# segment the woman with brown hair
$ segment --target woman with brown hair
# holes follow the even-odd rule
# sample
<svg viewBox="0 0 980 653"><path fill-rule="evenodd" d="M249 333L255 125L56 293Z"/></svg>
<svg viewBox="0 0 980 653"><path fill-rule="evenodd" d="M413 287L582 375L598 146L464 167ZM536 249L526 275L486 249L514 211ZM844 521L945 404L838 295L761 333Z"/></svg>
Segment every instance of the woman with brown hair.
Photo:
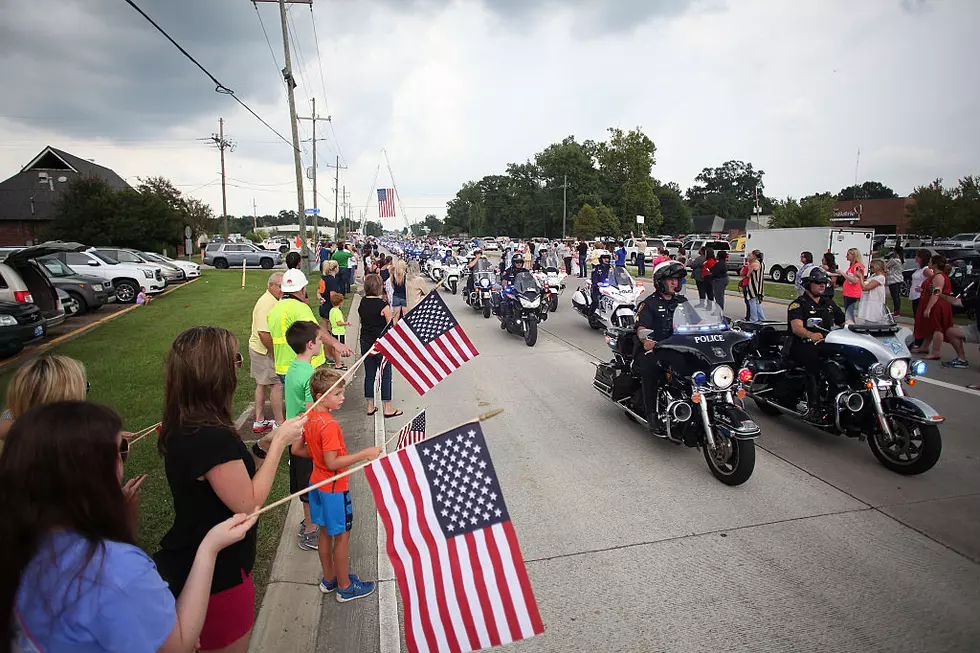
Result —
<svg viewBox="0 0 980 653"><path fill-rule="evenodd" d="M922 340L922 345L912 351L916 353L929 353L925 360L940 360L942 346L946 331L953 327L952 305L939 300L939 294L951 294L951 285L946 257L936 254L930 258L930 267L933 272L931 278L926 278L922 284L919 304L914 326L914 338ZM949 343L953 345L959 359L965 359L965 354L961 340L951 339Z"/></svg>
<svg viewBox="0 0 980 653"><path fill-rule="evenodd" d="M213 570L218 553L244 538L256 521L239 513L202 532L198 546L192 553L186 580L176 599L154 567L152 560L134 544L135 509L122 482L125 450L120 417L109 408L78 400L40 405L20 417L10 431L0 465L0 507L5 521L0 533L0 651L99 651L124 653L193 652L204 625Z"/></svg>
<svg viewBox="0 0 980 653"><path fill-rule="evenodd" d="M22 365L15 374L7 390L7 409L0 417L0 439L4 438L16 419L34 407L59 401L74 400L80 401L85 399L88 387L85 370L83 363L65 356L56 355L37 358Z"/></svg>
<svg viewBox="0 0 980 653"><path fill-rule="evenodd" d="M186 330L176 338L166 358L164 411L158 447L165 460L165 470L174 501L174 524L163 538L155 561L177 595L188 580L196 552L208 530L237 513L250 513L264 503L269 495L281 454L301 437L305 416L288 420L272 433L266 463L256 471L255 461L233 428L232 403L237 384L237 370L243 362L236 336L223 328L200 326ZM257 529L252 527L241 542L228 547L217 558L205 622L200 637L200 651L246 651L254 618L254 590L251 573L255 558Z"/></svg>
<svg viewBox="0 0 980 653"><path fill-rule="evenodd" d="M364 297L358 307L360 322L360 344L361 352L366 353L371 350L377 340L392 320L392 310L383 297L383 284L379 275L371 274L364 278ZM378 355L367 356L364 362L364 394L367 405L367 415L373 415L376 411L374 388L380 362L382 357ZM402 415L403 411L394 409L392 402L392 371L390 362L385 361L381 374L381 396L384 410L383 414L386 419Z"/></svg>

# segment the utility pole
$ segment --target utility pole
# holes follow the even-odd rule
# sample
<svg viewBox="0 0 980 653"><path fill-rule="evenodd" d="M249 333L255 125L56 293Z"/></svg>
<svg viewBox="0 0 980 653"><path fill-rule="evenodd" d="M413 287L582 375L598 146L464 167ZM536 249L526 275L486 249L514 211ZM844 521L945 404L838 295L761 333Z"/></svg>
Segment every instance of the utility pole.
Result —
<svg viewBox="0 0 980 653"><path fill-rule="evenodd" d="M212 133L211 137L207 138L197 139L199 140L212 142L220 151L221 174L222 202L223 235L226 243L229 237L227 208L226 187L225 150L233 151L236 145L231 141L225 139L223 131L223 118L219 118L219 130L218 134Z"/></svg>
<svg viewBox="0 0 980 653"><path fill-rule="evenodd" d="M257 208L254 196L253 197L253 233L257 235Z"/></svg>
<svg viewBox="0 0 980 653"><path fill-rule="evenodd" d="M566 222L567 220L567 175L563 175L563 231L562 229L563 236L563 241L567 236Z"/></svg>
<svg viewBox="0 0 980 653"><path fill-rule="evenodd" d="M308 120L312 122L312 128L313 134L312 138L313 158L312 175L307 175L312 179L313 189L313 205L314 209L318 209L317 175L317 140L325 141L325 138L317 139L316 134L316 125L318 121L331 121L331 117L322 118L317 115L315 107L315 98L312 99L312 115L309 117L299 117L298 120ZM318 213L314 213L313 218L313 228L316 240L319 240L318 233Z"/></svg>
<svg viewBox="0 0 980 653"><path fill-rule="evenodd" d="M341 166L339 163L339 154L336 158L336 163L332 166L328 166L336 169L335 178L335 216L336 240L340 241L342 237L346 236L346 228L342 229L339 220L339 200L338 198L340 189L339 178L339 173L341 169L347 169L347 166Z"/></svg>

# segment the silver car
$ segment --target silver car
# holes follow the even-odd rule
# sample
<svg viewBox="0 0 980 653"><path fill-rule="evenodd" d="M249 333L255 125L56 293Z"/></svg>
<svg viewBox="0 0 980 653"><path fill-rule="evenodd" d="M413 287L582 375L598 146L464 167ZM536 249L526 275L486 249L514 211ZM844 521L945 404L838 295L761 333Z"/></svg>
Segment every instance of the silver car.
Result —
<svg viewBox="0 0 980 653"><path fill-rule="evenodd" d="M182 269L172 264L153 260L148 257L140 251L128 248L99 246L94 248L99 252L112 258L122 263L130 263L151 265L159 268L167 284L179 283L186 280L186 275Z"/></svg>
<svg viewBox="0 0 980 653"><path fill-rule="evenodd" d="M203 259L203 263L219 269L226 269L230 267L241 267L244 261L246 266L259 267L266 269L270 269L282 262L282 254L261 249L249 243L212 242L207 245Z"/></svg>

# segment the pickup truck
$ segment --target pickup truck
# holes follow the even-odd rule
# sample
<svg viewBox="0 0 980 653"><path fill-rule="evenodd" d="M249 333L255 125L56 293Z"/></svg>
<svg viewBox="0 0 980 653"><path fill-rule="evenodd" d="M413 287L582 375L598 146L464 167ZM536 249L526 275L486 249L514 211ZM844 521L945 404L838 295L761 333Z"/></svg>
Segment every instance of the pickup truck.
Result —
<svg viewBox="0 0 980 653"><path fill-rule="evenodd" d="M638 252L642 249L646 258L646 261L651 262L658 255L658 249L665 247L665 242L661 239L656 238L640 239L631 238L626 240L624 244L627 254L627 260L630 265L635 265Z"/></svg>
<svg viewBox="0 0 980 653"><path fill-rule="evenodd" d="M739 271L744 264L746 255L745 245L746 241L746 237L740 237L730 241L729 248L728 271Z"/></svg>

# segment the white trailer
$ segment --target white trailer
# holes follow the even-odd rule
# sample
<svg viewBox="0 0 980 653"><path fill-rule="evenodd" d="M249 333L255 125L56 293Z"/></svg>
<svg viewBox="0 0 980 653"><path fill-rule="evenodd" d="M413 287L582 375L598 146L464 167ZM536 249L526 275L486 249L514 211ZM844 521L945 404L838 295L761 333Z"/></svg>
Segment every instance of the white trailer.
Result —
<svg viewBox="0 0 980 653"><path fill-rule="evenodd" d="M796 279L797 270L801 267L800 254L806 250L813 254L815 264L819 264L824 253L829 252L833 253L840 268L847 270L846 252L851 248L856 248L861 252L866 264L870 262L874 229L859 229L832 227L803 227L799 228L760 229L747 232L746 251L759 250L763 253L764 264L772 281L793 283Z"/></svg>

